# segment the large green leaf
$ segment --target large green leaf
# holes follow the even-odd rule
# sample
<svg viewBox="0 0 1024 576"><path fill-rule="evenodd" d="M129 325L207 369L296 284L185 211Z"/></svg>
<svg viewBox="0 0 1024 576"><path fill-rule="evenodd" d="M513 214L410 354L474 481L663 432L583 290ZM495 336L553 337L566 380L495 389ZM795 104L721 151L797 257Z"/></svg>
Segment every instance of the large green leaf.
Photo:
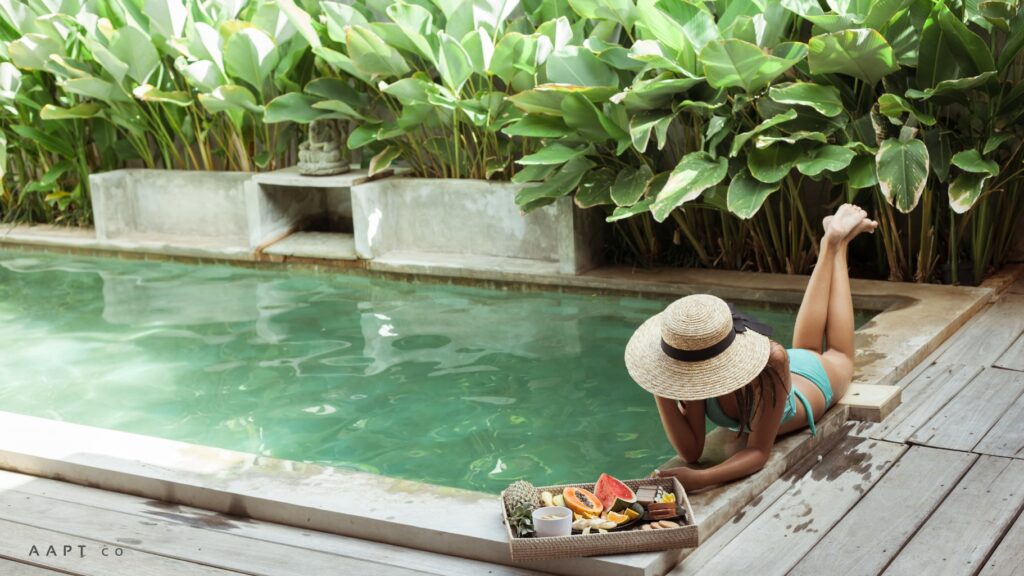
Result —
<svg viewBox="0 0 1024 576"><path fill-rule="evenodd" d="M644 69L652 69L662 71L670 71L675 74L686 77L694 77L696 76L666 56L662 49L662 45L653 40L639 40L630 47L628 54L629 59L645 64Z"/></svg>
<svg viewBox="0 0 1024 576"><path fill-rule="evenodd" d="M718 31L713 19L707 9L697 3L686 0L637 0L637 13L640 24L674 55L673 61L683 69L694 71L697 66L697 55L704 45L718 37Z"/></svg>
<svg viewBox="0 0 1024 576"><path fill-rule="evenodd" d="M7 45L8 53L11 60L17 67L23 69L42 70L51 54L64 55L64 49L60 43L46 35L33 33L23 35L23 36Z"/></svg>
<svg viewBox="0 0 1024 576"><path fill-rule="evenodd" d="M564 121L569 127L573 128L582 136L592 141L599 142L609 139L619 141L628 140L629 136L623 129L617 125L585 97L579 94L574 93L566 96L561 105Z"/></svg>
<svg viewBox="0 0 1024 576"><path fill-rule="evenodd" d="M652 212L656 220L660 222L668 218L672 211L679 206L700 196L703 191L721 182L727 175L728 163L725 157L712 158L707 152L693 152L684 156L673 170L664 186L658 193L652 208Z"/></svg>
<svg viewBox="0 0 1024 576"><path fill-rule="evenodd" d="M434 50L427 38L443 31L434 30L432 14L426 9L421 6L398 1L388 6L386 10L387 14L392 21L396 23L415 48L416 53L428 62L435 62Z"/></svg>
<svg viewBox="0 0 1024 576"><path fill-rule="evenodd" d="M708 43L701 52L699 59L703 66L708 84L716 88L739 87L751 93L762 89L793 66L804 56L802 51L795 51L789 58L781 58L767 54L756 45L737 39L726 39Z"/></svg>
<svg viewBox="0 0 1024 576"><path fill-rule="evenodd" d="M921 124L927 126L934 126L937 121L933 115L915 108L907 101L898 95L886 93L880 96L878 100L878 110L881 114L892 118L895 123L902 123L901 116L905 113L915 118Z"/></svg>
<svg viewBox="0 0 1024 576"><path fill-rule="evenodd" d="M64 89L70 92L103 101L109 103L128 102L132 99L119 87L114 84L98 78L88 77L86 78L76 78L65 81L62 85Z"/></svg>
<svg viewBox="0 0 1024 576"><path fill-rule="evenodd" d="M892 48L878 31L864 28L844 30L812 37L808 43L808 62L811 75L839 73L858 78L873 86L883 77L898 69Z"/></svg>
<svg viewBox="0 0 1024 576"><path fill-rule="evenodd" d="M321 46L320 38L313 24L313 19L308 12L296 5L295 0L276 0L276 4L287 17L290 22L311 47L315 48Z"/></svg>
<svg viewBox="0 0 1024 576"><path fill-rule="evenodd" d="M776 183L785 177L801 158L804 147L799 144L790 144L778 143L766 148L756 148L750 151L747 157L747 166L752 176L763 183Z"/></svg>
<svg viewBox="0 0 1024 576"><path fill-rule="evenodd" d="M969 149L957 153L951 158L951 163L966 172L984 174L991 176L996 176L999 171L999 166L995 161L983 158L977 150L973 149Z"/></svg>
<svg viewBox="0 0 1024 576"><path fill-rule="evenodd" d="M402 77L410 71L409 66L399 52L393 47L386 43L369 28L361 26L353 26L348 29L347 42L348 54L356 68L366 75L376 75L384 77Z"/></svg>
<svg viewBox="0 0 1024 576"><path fill-rule="evenodd" d="M321 98L299 93L288 93L273 99L267 104L264 115L264 122L269 124L287 121L306 124L325 116L329 112L313 108L314 104L320 102Z"/></svg>
<svg viewBox="0 0 1024 576"><path fill-rule="evenodd" d="M334 99L316 101L312 106L316 110L326 111L330 113L325 117L360 121L368 123L377 123L378 121L362 114L350 105L347 101Z"/></svg>
<svg viewBox="0 0 1024 576"><path fill-rule="evenodd" d="M936 86L924 90L908 89L905 95L909 98L927 100L936 97L941 97L962 96L965 101L969 96L968 90L984 85L997 75L995 71L989 71L975 76L940 81Z"/></svg>
<svg viewBox="0 0 1024 576"><path fill-rule="evenodd" d="M796 167L802 173L808 176L817 176L824 171L837 172L846 168L850 163L855 155L853 151L845 147L836 145L826 145L813 150L798 161Z"/></svg>
<svg viewBox="0 0 1024 576"><path fill-rule="evenodd" d="M609 20L619 23L627 30L632 29L637 16L634 2L630 0L569 0L569 4L576 13L585 18L597 20L602 19Z"/></svg>
<svg viewBox="0 0 1024 576"><path fill-rule="evenodd" d="M978 75L982 73L995 70L995 63L991 52L983 40L971 31L941 2L936 2L933 7L931 13L923 25L918 59L917 82L920 88L924 89L936 87L942 81Z"/></svg>
<svg viewBox="0 0 1024 576"><path fill-rule="evenodd" d="M110 52L121 61L127 64L127 75L140 84L145 84L153 73L161 66L160 57L149 36L136 28L126 27L117 31L110 45Z"/></svg>
<svg viewBox="0 0 1024 576"><path fill-rule="evenodd" d="M534 114L527 114L500 131L509 136L521 136L531 138L558 138L572 133L571 129L566 125L564 121L556 117Z"/></svg>
<svg viewBox="0 0 1024 576"><path fill-rule="evenodd" d="M237 31L229 37L225 45L224 55L227 74L233 77L244 81L261 93L265 84L271 77L272 72L279 60L279 55L273 40L267 33L255 28L244 28Z"/></svg>
<svg viewBox="0 0 1024 576"><path fill-rule="evenodd" d="M630 206L620 206L615 209L612 214L605 219L610 223L630 218L640 214L648 212L655 200L652 198L648 198Z"/></svg>
<svg viewBox="0 0 1024 576"><path fill-rule="evenodd" d="M747 170L743 170L732 178L728 188L727 199L727 207L730 212L743 219L748 219L756 214L767 198L779 188L779 183L765 183L754 178Z"/></svg>
<svg viewBox="0 0 1024 576"><path fill-rule="evenodd" d="M192 105L192 99L189 92L179 90L171 91L162 91L151 85L147 84L143 84L135 88L132 93L137 99L148 102L155 102L165 104L169 104L180 107L186 107Z"/></svg>
<svg viewBox="0 0 1024 576"><path fill-rule="evenodd" d="M587 151L587 147L583 146L572 148L556 142L548 145L536 152L525 156L516 161L521 165L533 165L538 164L545 165L556 164L561 164L581 156Z"/></svg>
<svg viewBox="0 0 1024 576"><path fill-rule="evenodd" d="M320 2L320 6L326 19L328 35L330 39L340 43L345 43L347 39L346 27L351 26L368 26L368 19L354 7L343 3L332 0L325 0Z"/></svg>
<svg viewBox="0 0 1024 576"><path fill-rule="evenodd" d="M847 170L848 179L846 184L852 189L859 189L872 187L878 183L875 159L873 156L856 156L851 162Z"/></svg>
<svg viewBox="0 0 1024 576"><path fill-rule="evenodd" d="M615 179L615 173L609 168L598 168L587 173L580 182L575 197L575 204L583 209L612 204L611 187Z"/></svg>
<svg viewBox="0 0 1024 576"><path fill-rule="evenodd" d="M784 104L791 104L807 106L826 116L832 117L842 113L844 108L839 91L836 87L806 82L794 82L772 86L769 90L769 96L772 100Z"/></svg>
<svg viewBox="0 0 1024 576"><path fill-rule="evenodd" d="M651 170L645 163L638 168L628 167L619 172L611 189L611 197L616 206L630 206L638 202L645 192L647 184L654 175Z"/></svg>
<svg viewBox="0 0 1024 576"><path fill-rule="evenodd" d="M876 155L876 170L880 188L887 201L903 213L908 213L915 208L926 185L929 166L929 157L927 148L922 140L914 139L905 140L890 138L882 142Z"/></svg>
<svg viewBox="0 0 1024 576"><path fill-rule="evenodd" d="M471 32L461 39L461 43L470 59L474 73L481 76L486 76L494 56L495 44L493 40L485 29L481 28Z"/></svg>
<svg viewBox="0 0 1024 576"><path fill-rule="evenodd" d="M69 108L63 108L48 104L43 107L40 112L40 117L44 120L86 119L101 115L102 109L100 105L93 102L79 104Z"/></svg>
<svg viewBox="0 0 1024 576"><path fill-rule="evenodd" d="M545 69L548 81L554 83L582 86L618 86L618 76L614 70L595 56L588 50L575 46L566 46L554 52L547 59Z"/></svg>
<svg viewBox="0 0 1024 576"><path fill-rule="evenodd" d="M169 39L182 37L188 15L188 10L182 0L146 0L145 5L146 12L150 25L150 31Z"/></svg>
<svg viewBox="0 0 1024 576"><path fill-rule="evenodd" d="M584 157L575 157L568 161L556 172L545 181L537 185L523 188L516 195L515 201L525 212L551 202L556 199L570 193L576 189L584 175L596 165L592 161Z"/></svg>
<svg viewBox="0 0 1024 576"><path fill-rule="evenodd" d="M454 94L458 95L465 83L473 73L473 65L468 53L456 39L449 36L443 32L438 32L438 40L440 44L437 59L439 72L444 83Z"/></svg>
<svg viewBox="0 0 1024 576"><path fill-rule="evenodd" d="M991 176L986 173L980 173L966 172L958 175L949 185L948 192L950 207L955 213L962 214L968 211L977 201L980 197L984 189L984 184Z"/></svg>
<svg viewBox="0 0 1024 576"><path fill-rule="evenodd" d="M252 93L244 87L236 85L227 85L219 87L207 94L199 94L198 99L211 112L249 111L256 113L263 113L263 107L258 105Z"/></svg>
<svg viewBox="0 0 1024 576"><path fill-rule="evenodd" d="M186 79L189 84L204 92L209 92L217 87L227 83L226 79L216 64L208 60L202 60L187 64L183 57L176 61L176 68L181 75Z"/></svg>
<svg viewBox="0 0 1024 576"><path fill-rule="evenodd" d="M632 110L654 110L664 108L677 100L679 94L685 92L698 85L703 83L703 79L693 78L673 78L660 75L656 79L638 81L614 97L613 101L621 104Z"/></svg>
<svg viewBox="0 0 1024 576"><path fill-rule="evenodd" d="M820 132L808 131L797 131L792 133L783 135L758 135L755 139L755 147L763 149L778 143L793 144L802 141L818 142L824 144L828 142L826 135Z"/></svg>
<svg viewBox="0 0 1024 576"><path fill-rule="evenodd" d="M644 112L639 114L634 115L630 118L629 135L633 146L637 151L642 153L646 151L652 132L658 133L659 144L658 149L662 149L662 144L664 140L664 134L675 115L675 114L664 115L660 112Z"/></svg>
<svg viewBox="0 0 1024 576"><path fill-rule="evenodd" d="M9 104L13 103L22 85L22 74L14 65L9 62L0 62L0 101Z"/></svg>
<svg viewBox="0 0 1024 576"><path fill-rule="evenodd" d="M797 112L793 108L783 113L766 119L749 131L739 133L734 136L730 149L730 157L735 157L747 142L753 137L769 129L794 119L797 117Z"/></svg>

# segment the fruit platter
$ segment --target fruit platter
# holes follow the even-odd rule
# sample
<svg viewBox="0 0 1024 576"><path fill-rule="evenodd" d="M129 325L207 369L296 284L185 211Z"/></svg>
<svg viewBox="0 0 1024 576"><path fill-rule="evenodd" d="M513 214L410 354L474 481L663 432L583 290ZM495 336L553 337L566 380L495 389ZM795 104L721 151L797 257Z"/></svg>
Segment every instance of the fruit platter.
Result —
<svg viewBox="0 0 1024 576"><path fill-rule="evenodd" d="M512 558L516 560L541 559L696 547L698 539L698 531L690 504L682 487L675 478L654 478L621 481L607 474L602 474L595 484L573 484L538 488L523 480L516 481L502 492L502 509L509 539Z"/></svg>

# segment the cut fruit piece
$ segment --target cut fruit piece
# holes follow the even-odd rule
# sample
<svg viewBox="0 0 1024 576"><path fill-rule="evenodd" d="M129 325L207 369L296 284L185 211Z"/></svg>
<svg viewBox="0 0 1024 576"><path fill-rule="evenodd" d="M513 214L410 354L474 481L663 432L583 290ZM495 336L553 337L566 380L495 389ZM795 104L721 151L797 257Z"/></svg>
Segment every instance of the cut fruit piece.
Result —
<svg viewBox="0 0 1024 576"><path fill-rule="evenodd" d="M636 502L636 494L627 486L617 479L607 474L602 473L598 481L595 486L595 495L601 503L604 509L619 511L629 507L632 503Z"/></svg>
<svg viewBox="0 0 1024 576"><path fill-rule="evenodd" d="M617 525L620 525L630 520L630 518L627 514L615 512L609 512L607 516L608 520L613 522Z"/></svg>
<svg viewBox="0 0 1024 576"><path fill-rule="evenodd" d="M600 514L604 508L599 499L592 493L586 489L575 487L565 487L562 494L565 501L565 505L572 510L584 516L596 516Z"/></svg>
<svg viewBox="0 0 1024 576"><path fill-rule="evenodd" d="M640 516L640 513L635 510L631 508L626 508L623 513L627 517L629 521L634 520Z"/></svg>

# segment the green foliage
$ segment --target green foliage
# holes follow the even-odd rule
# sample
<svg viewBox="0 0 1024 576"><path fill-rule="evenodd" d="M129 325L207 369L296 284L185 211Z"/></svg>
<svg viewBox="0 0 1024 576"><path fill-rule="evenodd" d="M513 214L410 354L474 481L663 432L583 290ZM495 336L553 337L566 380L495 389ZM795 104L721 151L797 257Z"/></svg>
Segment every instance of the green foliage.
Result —
<svg viewBox="0 0 1024 576"><path fill-rule="evenodd" d="M814 260L821 216L842 201L869 202L882 225L872 247L876 265L894 279L935 280L941 266L969 256L977 277L1006 259L1019 214L1024 112L1024 10L1020 1L896 0L821 3L815 0L432 0L324 0L92 0L88 2L34 2L0 11L0 97L5 181L3 216L87 221L87 173L124 165L198 169L271 169L288 161L301 125L326 117L349 123L348 144L373 171L402 160L418 176L511 180L525 185L516 199L525 212L571 194L580 207L605 210L621 242L639 262L683 261L716 267L807 273Z"/></svg>

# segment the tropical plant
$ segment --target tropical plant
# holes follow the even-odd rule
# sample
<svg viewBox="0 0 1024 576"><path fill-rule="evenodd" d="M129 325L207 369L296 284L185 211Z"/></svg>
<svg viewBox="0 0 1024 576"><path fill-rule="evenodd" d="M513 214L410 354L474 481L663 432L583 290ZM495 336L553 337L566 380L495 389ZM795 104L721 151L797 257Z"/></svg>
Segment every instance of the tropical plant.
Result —
<svg viewBox="0 0 1024 576"><path fill-rule="evenodd" d="M523 190L517 200L526 211L571 191L581 206L609 206L611 221L627 218L673 219L704 265L743 266L752 259L760 269L801 273L811 266L817 233L811 216L825 205L873 194L881 221L881 263L893 279L933 280L943 242L954 272L966 233L976 276L1005 259L1020 210L1017 186L1021 134L1016 122L1021 97L1019 52L1024 40L1021 8L1014 2L984 2L980 7L919 0L867 3L830 2L827 12L815 1L785 0L700 2L640 0L636 2L572 2L573 9L594 23L579 49L590 53L589 74L579 80L576 94L542 85L511 98L526 114L521 123L556 125L537 152L520 160L525 167L516 179L541 182ZM601 35L610 28L621 32L621 37Z"/></svg>
<svg viewBox="0 0 1024 576"><path fill-rule="evenodd" d="M347 119L358 123L348 140L349 148L365 150L376 168L383 168L400 155L418 176L462 178L507 179L515 169L512 161L527 151L532 141L512 139L500 130L521 115L508 100L514 92L536 84L537 64L568 31L559 22L545 22L536 30L527 16L518 12L518 1L492 2L439 1L434 3L379 2L351 5L329 2L320 3L328 34L314 51L330 67L333 77L356 81L358 88L330 94L319 94L287 95L270 104L274 119L303 120L318 114Z"/></svg>

